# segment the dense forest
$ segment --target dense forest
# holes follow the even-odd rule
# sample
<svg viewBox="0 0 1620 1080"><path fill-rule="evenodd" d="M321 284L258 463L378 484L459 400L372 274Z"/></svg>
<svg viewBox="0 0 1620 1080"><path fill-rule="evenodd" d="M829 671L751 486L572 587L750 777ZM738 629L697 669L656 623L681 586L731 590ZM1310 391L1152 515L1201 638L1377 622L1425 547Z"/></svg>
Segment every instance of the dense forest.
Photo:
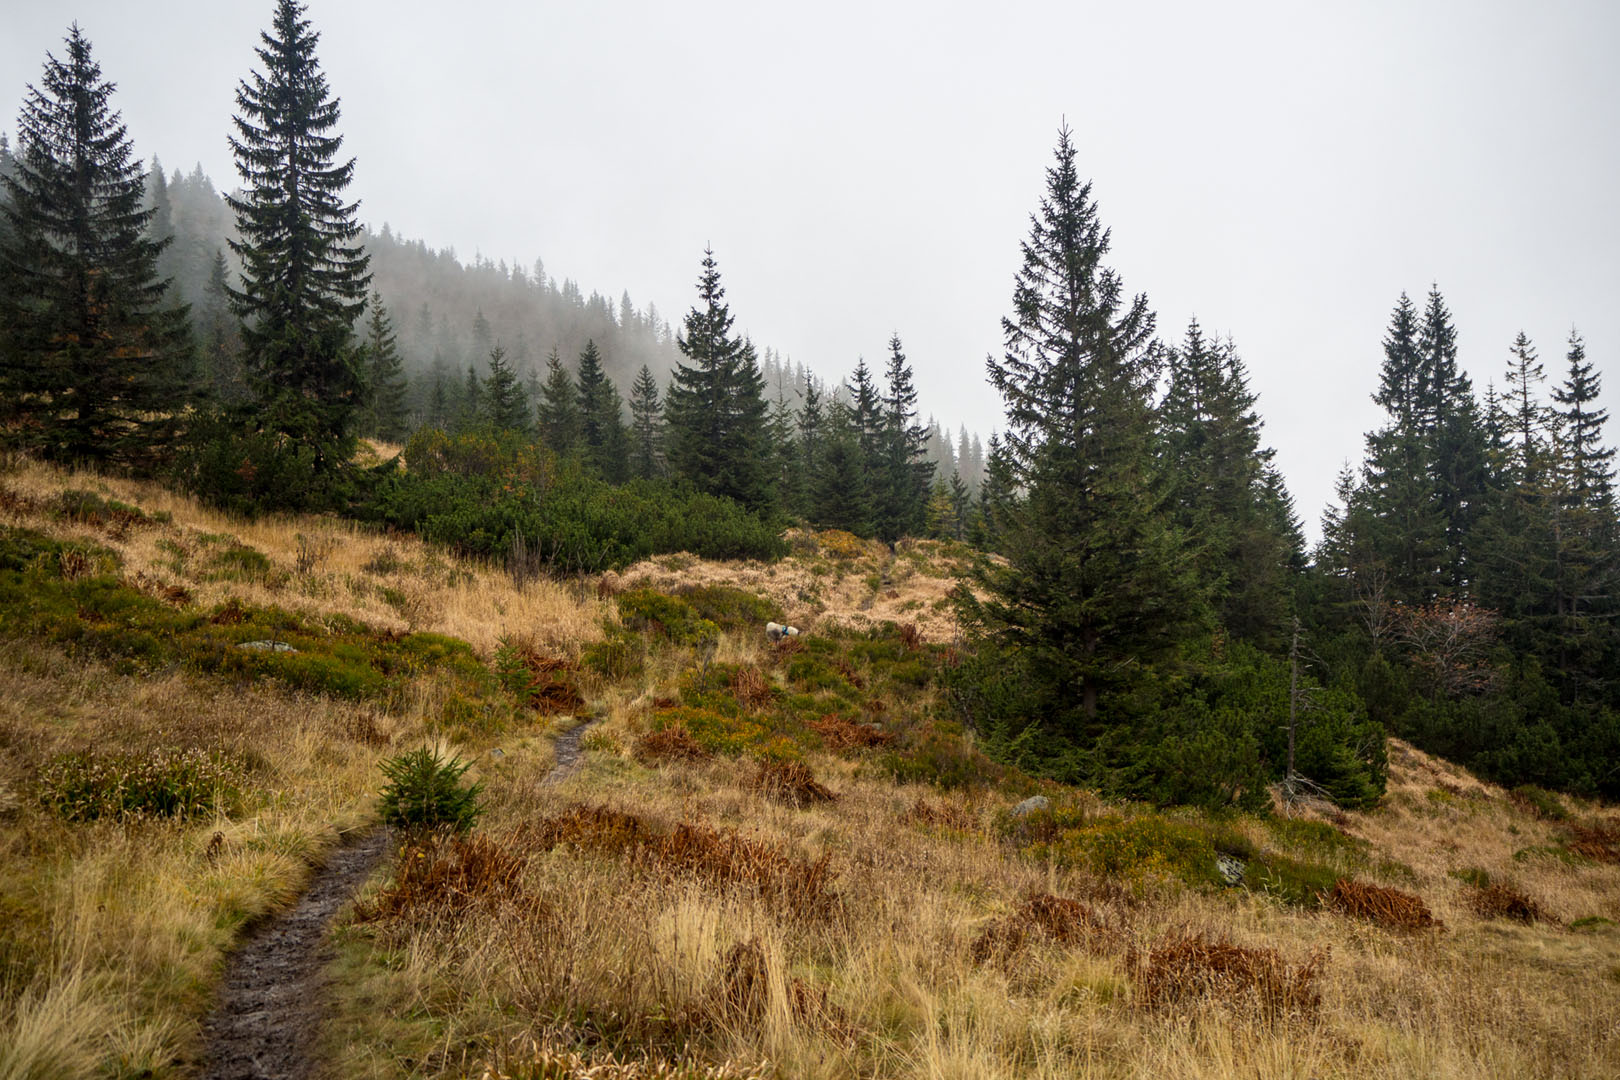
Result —
<svg viewBox="0 0 1620 1080"><path fill-rule="evenodd" d="M102 468L160 475L236 513L323 510L420 535L528 574L596 574L658 552L771 559L795 523L895 542L926 535L967 544L974 568L955 594L963 634L948 703L994 755L1031 773L1167 803L1263 807L1273 789L1367 806L1383 791L1385 733L1398 733L1503 782L1620 795L1616 510L1597 370L1574 333L1551 377L1527 337L1507 344L1503 379L1480 394L1457 365L1457 328L1437 287L1419 304L1400 294L1368 384L1388 420L1367 438L1364 462L1343 474L1317 550L1308 552L1235 343L1208 338L1196 322L1162 335L1150 305L1104 263L1111 243L1067 130L1060 132L988 379L1005 403L1007 426L984 444L919 417L915 374L899 335L834 388L737 332L715 252L696 265L696 300L677 322L625 295L616 303L534 267L458 258L362 225L344 195L357 163L342 156L338 106L316 58L317 35L294 0L280 0L255 70L240 84L231 139L241 186L223 197L200 171L169 175L137 158L86 36L76 25L25 96L14 146L0 147L0 430L9 449ZM360 452L363 437L405 445L398 459Z"/></svg>

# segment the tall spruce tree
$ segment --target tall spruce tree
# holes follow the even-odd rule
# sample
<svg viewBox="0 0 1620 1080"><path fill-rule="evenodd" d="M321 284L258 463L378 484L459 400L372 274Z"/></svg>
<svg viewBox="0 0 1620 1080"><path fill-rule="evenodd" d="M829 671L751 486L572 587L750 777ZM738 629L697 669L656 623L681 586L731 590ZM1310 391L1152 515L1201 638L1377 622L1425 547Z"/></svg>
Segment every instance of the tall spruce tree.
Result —
<svg viewBox="0 0 1620 1080"><path fill-rule="evenodd" d="M881 445L882 461L881 482L878 486L878 535L891 542L907 535L919 535L924 528L934 467L926 458L926 430L917 422L916 395L911 368L904 354L900 337L895 333L889 342L890 354L886 371L886 391L881 403L882 413Z"/></svg>
<svg viewBox="0 0 1620 1080"><path fill-rule="evenodd" d="M277 0L270 32L263 32L256 53L262 67L239 84L231 145L243 190L225 199L235 214L239 239L229 242L243 264L240 289L232 289L233 308L242 319L245 358L257 404L254 415L265 430L308 463L314 483L304 492L282 492L291 501L323 499L328 481L347 470L355 448L354 421L364 396L364 375L350 342L353 323L365 305L368 258L357 241L362 229L356 218L357 204L342 201L354 171L354 159L338 163L343 138L334 131L341 113L314 52L319 39L298 0Z"/></svg>
<svg viewBox="0 0 1620 1080"><path fill-rule="evenodd" d="M669 431L668 457L672 471L703 492L728 497L753 510L771 510L774 504L766 440L766 405L763 395L764 382L751 343L732 334L733 322L712 250L706 250L698 286L699 300L686 317L676 345L688 362L677 362L666 400L666 419Z"/></svg>
<svg viewBox="0 0 1620 1080"><path fill-rule="evenodd" d="M392 324L379 292L374 291L371 298L370 311L364 347L366 383L366 405L364 413L364 434L390 442L402 441L406 433L408 385Z"/></svg>
<svg viewBox="0 0 1620 1080"><path fill-rule="evenodd" d="M1378 572L1386 576L1393 599L1409 604L1425 604L1442 591L1445 579L1445 520L1435 499L1429 432L1424 419L1433 415L1433 407L1425 405L1426 362L1420 346L1417 310L1407 295L1402 292L1383 343L1384 359L1374 400L1385 409L1389 419L1383 427L1367 436L1367 456L1357 500L1367 511L1365 517L1352 517L1372 529L1371 544L1378 557Z"/></svg>
<svg viewBox="0 0 1620 1080"><path fill-rule="evenodd" d="M158 277L158 258L169 241L147 232L155 211L145 207L145 178L119 114L110 107L115 85L105 79L76 23L68 32L64 60L47 53L41 84L29 86L18 122L19 150L0 178L0 376L0 409L19 425L23 440L53 457L148 466L172 436L174 421L186 399L181 381L189 347L185 309L164 304L167 282Z"/></svg>
<svg viewBox="0 0 1620 1080"><path fill-rule="evenodd" d="M654 479L663 475L665 470L664 451L664 428L658 383L647 366L643 364L632 384L629 403L632 418L631 429L631 476L641 479Z"/></svg>
<svg viewBox="0 0 1620 1080"><path fill-rule="evenodd" d="M603 369L601 355L591 338L580 355L577 382L580 422L580 448L585 461L604 479L612 483L622 483L628 476L628 436L622 420L622 399Z"/></svg>
<svg viewBox="0 0 1620 1080"><path fill-rule="evenodd" d="M1025 497L1008 508L1002 543L1006 563L979 567L976 577L982 600L966 589L957 593L963 621L1011 690L1001 706L1015 722L1042 726L1073 747L1103 736L1115 714L1108 706L1110 696L1143 677L1147 665L1171 652L1204 617L1183 542L1170 518L1156 473L1154 420L1149 395L1158 357L1152 346L1154 319L1142 294L1125 303L1118 273L1102 264L1111 239L1098 220L1089 183L1079 181L1069 129L1063 127L1016 280L1012 315L1003 320L1005 352L987 362L991 383L1003 396L1008 426L1004 437L1009 468Z"/></svg>
<svg viewBox="0 0 1620 1080"><path fill-rule="evenodd" d="M499 344L490 349L488 356L489 373L481 388L481 411L485 420L495 429L527 433L532 430L532 418L525 391L503 349Z"/></svg>
<svg viewBox="0 0 1620 1080"><path fill-rule="evenodd" d="M1194 318L1180 348L1166 350L1170 378L1160 417L1170 478L1171 502L1179 529L1194 540L1199 579L1228 634L1266 647L1280 648L1289 617L1295 559L1294 534L1286 528L1286 493L1269 467L1273 453L1261 444L1261 424L1243 362L1230 342L1208 341Z"/></svg>
<svg viewBox="0 0 1620 1080"><path fill-rule="evenodd" d="M243 368L240 326L230 309L229 274L223 251L216 248L211 262L197 327L204 392L215 401L230 406L239 405L247 400L249 392Z"/></svg>
<svg viewBox="0 0 1620 1080"><path fill-rule="evenodd" d="M1602 508L1612 506L1615 450L1602 444L1602 429L1608 418L1607 410L1596 406L1601 390L1601 377L1586 358L1584 342L1577 331L1571 330L1566 357L1569 368L1564 382L1552 390L1552 398L1559 405L1569 466L1570 495L1574 505L1585 508Z"/></svg>
<svg viewBox="0 0 1620 1080"><path fill-rule="evenodd" d="M567 456L578 451L580 435L580 405L574 380L563 365L558 349L554 345L547 359L547 376L542 386L540 403L537 410L538 424L542 440L556 455Z"/></svg>

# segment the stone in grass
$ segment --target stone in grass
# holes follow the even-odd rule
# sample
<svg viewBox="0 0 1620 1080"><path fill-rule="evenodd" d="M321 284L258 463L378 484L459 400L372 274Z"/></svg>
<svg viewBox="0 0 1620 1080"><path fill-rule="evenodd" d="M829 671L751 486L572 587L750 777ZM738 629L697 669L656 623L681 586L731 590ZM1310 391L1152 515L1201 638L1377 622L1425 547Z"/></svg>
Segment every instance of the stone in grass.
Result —
<svg viewBox="0 0 1620 1080"><path fill-rule="evenodd" d="M1217 870L1227 886L1237 886L1243 884L1246 865L1242 859L1226 854L1217 854L1215 862Z"/></svg>
<svg viewBox="0 0 1620 1080"><path fill-rule="evenodd" d="M237 644L238 649L253 651L265 651L283 653L295 653L299 651L288 643L269 640L258 640Z"/></svg>
<svg viewBox="0 0 1620 1080"><path fill-rule="evenodd" d="M1036 795L1025 800L1016 805L1011 811L1012 816L1019 818L1025 817L1035 812L1049 809L1051 805L1050 801L1046 796Z"/></svg>

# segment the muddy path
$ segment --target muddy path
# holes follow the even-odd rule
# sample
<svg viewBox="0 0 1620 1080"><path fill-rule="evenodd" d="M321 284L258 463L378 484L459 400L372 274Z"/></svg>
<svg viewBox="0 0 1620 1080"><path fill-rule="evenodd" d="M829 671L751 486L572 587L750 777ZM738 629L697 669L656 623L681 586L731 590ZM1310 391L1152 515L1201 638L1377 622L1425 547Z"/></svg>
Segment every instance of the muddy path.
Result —
<svg viewBox="0 0 1620 1080"><path fill-rule="evenodd" d="M587 720L558 736L554 743L554 751L555 761L553 767L541 781L542 786L555 784L573 773L579 767L583 754L580 743L585 732L594 724L595 720Z"/></svg>
<svg viewBox="0 0 1620 1080"><path fill-rule="evenodd" d="M326 964L330 958L325 936L336 914L353 896L389 850L389 833L378 826L334 850L295 906L255 929L229 957L215 1010L203 1026L207 1047L206 1080L302 1080L312 1075L317 1064L312 1054L325 1014ZM560 781L578 768L582 757L581 739L591 720L559 735L555 743L555 764L540 783L548 785Z"/></svg>
<svg viewBox="0 0 1620 1080"><path fill-rule="evenodd" d="M203 1026L208 1048L207 1080L300 1080L311 1075L315 1062L311 1053L324 1015L325 963L331 958L325 946L326 933L335 914L350 899L389 849L389 834L379 826L334 850L294 908L263 923L230 955L215 1012Z"/></svg>

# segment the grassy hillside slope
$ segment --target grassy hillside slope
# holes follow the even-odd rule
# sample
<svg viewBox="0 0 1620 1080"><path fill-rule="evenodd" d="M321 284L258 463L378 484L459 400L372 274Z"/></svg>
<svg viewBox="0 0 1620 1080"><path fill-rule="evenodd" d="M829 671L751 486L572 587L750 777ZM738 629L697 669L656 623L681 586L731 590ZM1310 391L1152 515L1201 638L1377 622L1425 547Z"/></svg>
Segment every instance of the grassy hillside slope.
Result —
<svg viewBox="0 0 1620 1080"><path fill-rule="evenodd" d="M336 929L333 1005L316 1041L332 1075L931 1077L1602 1077L1620 1071L1620 813L1536 792L1506 793L1396 742L1387 797L1374 812L1219 818L1114 803L1002 770L980 756L946 704L940 676L956 659L944 599L956 550L925 543L891 553L838 534L799 537L782 563L718 565L670 556L588 584L512 583L499 571L326 519L231 521L153 486L19 463L0 476L0 1041L0 1077L188 1075L200 1068L201 1030L226 953L247 925L289 902L341 838L374 820L382 759L427 744L471 761L489 809L471 836L407 841ZM586 722L580 768L549 784L554 739ZM766 617L804 626L800 641L775 647L760 632ZM1019 818L1010 807L1037 793L1050 805ZM298 652L239 647L253 641L284 641Z"/></svg>

